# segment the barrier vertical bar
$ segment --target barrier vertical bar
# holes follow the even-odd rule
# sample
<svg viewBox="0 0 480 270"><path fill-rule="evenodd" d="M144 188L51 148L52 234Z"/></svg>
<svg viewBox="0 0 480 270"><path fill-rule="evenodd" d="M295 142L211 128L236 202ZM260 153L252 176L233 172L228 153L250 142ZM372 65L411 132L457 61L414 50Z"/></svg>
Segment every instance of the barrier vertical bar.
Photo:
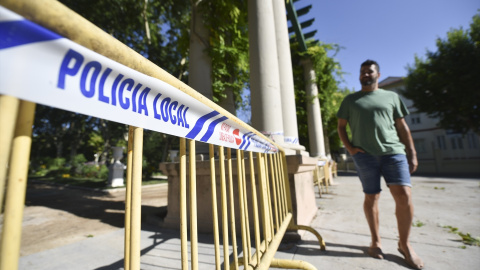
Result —
<svg viewBox="0 0 480 270"><path fill-rule="evenodd" d="M328 185L332 184L331 183L330 174L331 176L330 172L328 160L325 160L324 175L324 183L326 192L324 193L328 193Z"/></svg>
<svg viewBox="0 0 480 270"><path fill-rule="evenodd" d="M224 147L219 145L219 161L220 169L221 191L222 217L222 230L223 240L224 262L224 269L229 270L230 266L229 261L229 245L228 230L228 226L227 197L226 192L227 186L226 188L225 167L225 160Z"/></svg>
<svg viewBox="0 0 480 270"><path fill-rule="evenodd" d="M189 165L190 187L190 229L191 251L191 270L198 270L198 243L197 220L197 211L196 188L196 163L195 140L188 140L189 144Z"/></svg>
<svg viewBox="0 0 480 270"><path fill-rule="evenodd" d="M242 173L242 182L243 196L245 211L244 213L245 217L246 238L247 242L247 250L248 258L252 258L252 253L251 249L252 245L251 246L250 225L249 218L248 205L248 201L246 183L246 169L245 162L244 151L241 152Z"/></svg>
<svg viewBox="0 0 480 270"><path fill-rule="evenodd" d="M267 201L268 202L269 216L268 218L270 227L270 231L274 234L274 226L273 221L274 221L273 217L272 208L272 203L269 180L270 180L269 174L268 171L268 158L269 154L265 154L265 160L264 158L265 166L265 174L266 180L265 178L266 183ZM272 173L271 177L273 181L275 178L273 174Z"/></svg>
<svg viewBox="0 0 480 270"><path fill-rule="evenodd" d="M187 168L186 147L186 138L180 138L180 152L179 156L180 166L180 181L179 185L180 197L180 224L181 246L181 261L182 269L188 269L188 255L187 222L187 193L186 188L187 184L186 177Z"/></svg>
<svg viewBox="0 0 480 270"><path fill-rule="evenodd" d="M275 226L275 230L278 230L279 225L280 227L279 218L279 202L280 202L279 198L279 194L277 188L278 182L278 178L273 178L272 181L273 196L272 196L274 200L274 214ZM268 155L271 157L269 158L270 162L271 170L273 170L272 161L273 163L273 155Z"/></svg>
<svg viewBox="0 0 480 270"><path fill-rule="evenodd" d="M266 247L270 243L272 238L271 235L270 229L268 225L268 218L269 214L268 211L269 211L266 198L267 194L266 194L265 171L264 154L260 153L257 153L257 161L259 181L259 188L263 191L259 194L261 194L261 200L262 218L263 224L264 236L266 243Z"/></svg>
<svg viewBox="0 0 480 270"><path fill-rule="evenodd" d="M134 130L134 126L129 126L128 136L127 157L126 185L125 204L125 219L124 254L124 266L125 270L130 270L130 261L131 251L130 247L131 243L131 214L132 182L133 152Z"/></svg>
<svg viewBox="0 0 480 270"><path fill-rule="evenodd" d="M28 169L32 137L32 127L34 119L35 103L24 101L20 101L19 109L14 132L12 151L9 174L5 206L4 220L0 250L0 270L7 270L18 269L18 263L20 252L21 233L22 225L23 211L26 193Z"/></svg>
<svg viewBox="0 0 480 270"><path fill-rule="evenodd" d="M10 152L15 128L15 122L17 118L18 107L20 102L18 98L13 97L4 95L0 95L0 125L1 129L0 136L0 149L2 149L0 152L0 213L4 212L3 211L4 194L6 177L7 173L8 160L10 156Z"/></svg>
<svg viewBox="0 0 480 270"><path fill-rule="evenodd" d="M289 183L288 169L287 167L286 156L284 152L280 152L282 153L279 155L279 159L281 166L281 168L283 168L282 182L283 188L285 192L286 204L287 210L289 213L293 213L293 209L292 204L291 195ZM292 218L289 227L293 226L294 222Z"/></svg>
<svg viewBox="0 0 480 270"><path fill-rule="evenodd" d="M140 254L141 252L140 247L141 225L141 213L142 177L143 145L143 128L134 127L133 132L133 149L132 158L133 156L132 168L131 207L131 225L130 266L130 270L140 270Z"/></svg>
<svg viewBox="0 0 480 270"><path fill-rule="evenodd" d="M280 189L279 188L281 199L281 208L282 220L289 211L288 211L286 195L286 186L289 183L285 181L285 175L281 173L281 170L282 164L280 160L280 154L276 154L278 155L275 155L275 164L277 164L276 169L278 172L279 177L278 181Z"/></svg>
<svg viewBox="0 0 480 270"><path fill-rule="evenodd" d="M230 223L231 235L232 239L233 259L233 265L235 270L239 269L238 261L237 246L236 236L235 215L234 201L233 186L233 173L232 164L231 149L227 147L227 167L228 175L229 201Z"/></svg>
<svg viewBox="0 0 480 270"><path fill-rule="evenodd" d="M260 262L261 254L264 252L260 250L260 238L259 217L258 210L257 193L256 188L255 175L253 157L253 153L249 151L250 176L251 182L252 205L253 211L254 224L255 244L256 251L255 254L256 254L257 266Z"/></svg>
<svg viewBox="0 0 480 270"><path fill-rule="evenodd" d="M240 210L241 228L242 239L243 257L243 264L246 268L249 263L248 245L246 229L245 212L247 212L243 192L244 194L243 179L243 175L244 167L242 167L242 151L237 148L237 165L238 187L238 193Z"/></svg>
<svg viewBox="0 0 480 270"><path fill-rule="evenodd" d="M218 219L217 204L216 180L215 164L214 151L214 145L209 143L209 150L210 168L210 172L212 203L213 230L214 243L215 259L215 269L220 270L220 260L219 237Z"/></svg>

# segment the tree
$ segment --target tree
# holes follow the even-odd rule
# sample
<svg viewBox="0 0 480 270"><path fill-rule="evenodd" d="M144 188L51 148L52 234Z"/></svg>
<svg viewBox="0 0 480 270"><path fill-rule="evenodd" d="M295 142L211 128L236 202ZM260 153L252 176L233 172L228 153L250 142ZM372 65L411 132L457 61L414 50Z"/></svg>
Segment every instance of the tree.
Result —
<svg viewBox="0 0 480 270"><path fill-rule="evenodd" d="M184 80L188 79L182 76L187 68L182 63L188 53L188 27L190 16L190 1L186 0L143 1L129 0L109 0L105 1L87 0L76 1L70 0L61 0L61 2L91 22L175 76ZM67 157L66 151L70 152L68 160L72 161L79 151L90 160L95 153L101 157L101 161L105 162L112 146L126 146L124 136L127 131L125 125L45 106L37 105L33 136L32 157L39 159L46 157L59 158ZM145 152L146 160L152 163L154 167L158 167L158 157L162 151L162 140L167 142L164 149L168 148L169 139L164 139L165 136L157 136L152 132L145 132L145 142L157 140L156 144L146 144L159 149Z"/></svg>
<svg viewBox="0 0 480 270"><path fill-rule="evenodd" d="M416 108L432 117L440 118L439 126L464 134L471 130L480 135L480 13L475 15L469 29L453 29L447 33L446 39L438 38L436 44L437 48L436 52L427 51L425 60L415 57L415 62L413 66L408 67L408 76L406 80L406 85L403 95L412 100Z"/></svg>

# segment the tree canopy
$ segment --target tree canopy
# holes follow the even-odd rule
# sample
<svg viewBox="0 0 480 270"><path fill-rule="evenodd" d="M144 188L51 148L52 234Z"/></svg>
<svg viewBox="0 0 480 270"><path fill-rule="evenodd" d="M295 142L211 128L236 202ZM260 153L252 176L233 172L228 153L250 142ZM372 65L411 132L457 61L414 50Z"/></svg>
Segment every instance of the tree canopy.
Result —
<svg viewBox="0 0 480 270"><path fill-rule="evenodd" d="M436 43L437 51L433 52L427 50L426 59L415 57L415 62L413 66L408 67L408 76L406 80L406 87L402 95L412 100L416 108L432 117L439 117L439 125L444 128L465 134L469 129L480 135L480 13L475 15L469 29L453 29L448 32L445 39L438 38Z"/></svg>

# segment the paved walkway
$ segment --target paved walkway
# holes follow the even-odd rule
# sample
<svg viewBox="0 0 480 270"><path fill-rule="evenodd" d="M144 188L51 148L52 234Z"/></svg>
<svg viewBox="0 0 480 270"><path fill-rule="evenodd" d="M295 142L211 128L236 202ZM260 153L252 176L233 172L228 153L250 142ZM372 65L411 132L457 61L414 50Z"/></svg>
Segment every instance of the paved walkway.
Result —
<svg viewBox="0 0 480 270"><path fill-rule="evenodd" d="M366 256L366 250L370 241L369 233L362 209L363 196L357 176L346 175L336 178L329 194L324 194L323 198L317 198L318 212L311 225L321 233L327 244L327 251L321 252L314 236L306 231L298 244L282 244L276 257L289 259L304 260L314 265L319 269L409 269L396 248L398 236L397 234L393 200L385 186L380 202L380 210L381 234L383 242L383 250L386 255L385 260L377 260ZM480 179L465 179L422 177L413 177L413 192L415 208L414 226L411 233L411 241L418 254L425 261L425 269L480 269L480 247L465 245L459 235L450 232L449 226L457 228L460 232L469 233L474 237L480 237ZM20 259L20 269L74 270L79 269L123 269L123 228L112 232L56 248L25 256ZM146 224L142 229L142 246L141 269L180 269L180 239L177 231L167 230ZM214 269L213 245L208 235L199 235L199 246L200 269Z"/></svg>

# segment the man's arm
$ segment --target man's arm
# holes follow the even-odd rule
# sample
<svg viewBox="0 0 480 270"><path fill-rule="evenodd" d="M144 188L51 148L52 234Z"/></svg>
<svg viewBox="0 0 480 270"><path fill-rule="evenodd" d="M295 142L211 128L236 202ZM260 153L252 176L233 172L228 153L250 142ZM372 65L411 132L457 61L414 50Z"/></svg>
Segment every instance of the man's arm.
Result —
<svg viewBox="0 0 480 270"><path fill-rule="evenodd" d="M340 139L349 153L353 156L355 154L359 152L363 152L365 151L361 149L353 146L349 140L348 137L346 130L346 126L348 122L346 119L338 118L337 129Z"/></svg>
<svg viewBox="0 0 480 270"><path fill-rule="evenodd" d="M405 118L398 118L396 119L395 120L395 126L396 130L401 142L405 145L407 155L407 159L409 163L410 174L411 173L415 172L418 166L418 163L415 149L414 144L409 128L404 119Z"/></svg>

